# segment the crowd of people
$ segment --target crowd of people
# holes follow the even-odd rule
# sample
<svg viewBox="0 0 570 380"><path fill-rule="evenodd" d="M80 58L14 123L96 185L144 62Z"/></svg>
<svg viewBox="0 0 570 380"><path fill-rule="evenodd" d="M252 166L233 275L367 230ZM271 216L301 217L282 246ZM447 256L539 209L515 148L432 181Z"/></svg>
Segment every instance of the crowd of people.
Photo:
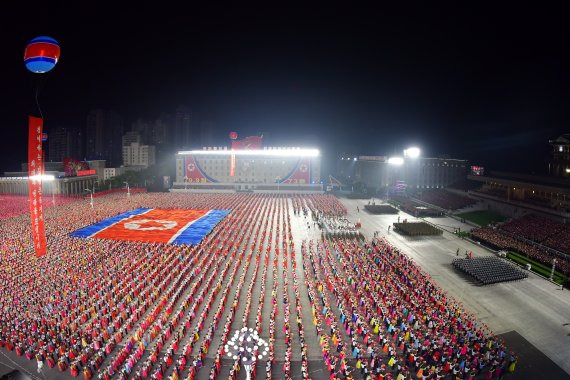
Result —
<svg viewBox="0 0 570 380"><path fill-rule="evenodd" d="M0 207L0 346L37 364L39 371L48 368L85 379L195 379L199 376L236 378L242 370L239 360L224 368L225 345L234 330L253 326L260 335L268 336L269 350L264 366L255 362L252 371L270 380L275 372L292 376L292 361L300 362L300 377L309 379L309 351L319 347L327 371L338 378L353 378L359 374L377 379L392 376L402 379L420 374L426 378L455 372L468 379L472 372L497 375L516 361L490 333L444 294L417 266L382 240L363 243L352 240L305 242L300 248L300 257L294 243L291 218L297 218L298 225L314 223L313 218L342 219L347 211L335 197L325 195L183 194L140 193L129 197L119 193L98 197L93 208L85 200L70 201L45 210L48 255L37 259L30 247L31 238L27 216L4 217ZM69 237L69 233L85 226L139 207L233 210L198 245L188 246ZM305 286L298 277L297 260L301 257ZM311 311L303 310L302 297L309 298ZM302 318L311 314L315 331L309 331L310 321Z"/></svg>
<svg viewBox="0 0 570 380"><path fill-rule="evenodd" d="M544 217L534 214L529 214L512 220L502 225L501 229L508 232L542 244L549 247L570 255L570 225L566 224Z"/></svg>
<svg viewBox="0 0 570 380"><path fill-rule="evenodd" d="M311 241L303 243L303 266L306 284L314 318L313 323L319 338L323 360L332 378L346 378L360 376L366 379L436 379L451 378L455 379L500 378L506 371L514 371L518 358L512 353L508 352L503 342L492 334L484 324L477 322L475 318L464 310L461 304L435 285L431 278L408 258L381 238L368 243L361 243L355 240L322 241L318 243Z"/></svg>
<svg viewBox="0 0 570 380"><path fill-rule="evenodd" d="M29 197L26 195L0 194L0 202L1 206L0 215L0 219L12 218L29 212ZM76 201L77 197L43 195L42 202L43 208L47 208L71 202Z"/></svg>
<svg viewBox="0 0 570 380"><path fill-rule="evenodd" d="M409 223L405 221L402 223L394 223L394 229L406 235L413 236L423 236L436 235L440 235L444 232L442 230L424 222L413 222Z"/></svg>
<svg viewBox="0 0 570 380"><path fill-rule="evenodd" d="M401 196L392 196L391 199L399 203L399 208L407 213L416 217L435 217L443 215L442 211L432 207L428 207L424 204L422 204L407 197Z"/></svg>
<svg viewBox="0 0 570 380"><path fill-rule="evenodd" d="M532 259L547 265L552 265L553 258L557 260L556 269L564 273L570 274L570 261L560 256L550 252L545 248L531 242L526 242L506 234L499 229L485 227L472 230L471 233L472 238L496 249L501 250L511 250L523 254Z"/></svg>
<svg viewBox="0 0 570 380"><path fill-rule="evenodd" d="M425 202L434 205L447 210L457 210L474 205L477 201L469 197L450 192L446 190L442 189L436 189L429 191L425 191L417 198Z"/></svg>

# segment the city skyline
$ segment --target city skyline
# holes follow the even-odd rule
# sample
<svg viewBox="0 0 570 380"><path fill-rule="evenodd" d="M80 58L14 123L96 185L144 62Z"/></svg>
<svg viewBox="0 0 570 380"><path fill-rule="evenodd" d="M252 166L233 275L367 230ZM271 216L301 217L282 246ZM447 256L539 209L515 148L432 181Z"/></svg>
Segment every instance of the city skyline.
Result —
<svg viewBox="0 0 570 380"><path fill-rule="evenodd" d="M38 112L33 96L37 84L46 130L59 127L78 128L91 109L114 110L124 118L124 132L139 118L152 121L184 104L192 110L193 133L210 139L213 145L221 145L231 130L244 136L262 133L271 145L317 145L328 158L347 151L362 154L394 154L407 146L419 145L426 155L436 156L445 154L501 170L545 172L550 141L569 131L570 115L566 110L569 95L568 54L562 47L569 30L559 11L495 5L492 12L484 5L469 5L439 9L419 5L404 10L392 5L381 10L368 6L350 8L335 4L285 8L194 5L190 8L145 7L85 8L84 4L37 6L33 14L25 16L14 7L15 17L3 25L8 38L1 73L4 86L4 100L0 105L0 119L5 127L5 137L0 143L3 170L9 170L25 160L26 115ZM61 42L61 60L52 72L41 78L26 72L21 57L24 47L31 38L46 33ZM209 123L215 131L210 135L201 133L200 124ZM141 34L139 25L153 25L152 33ZM85 145L86 152L96 143Z"/></svg>

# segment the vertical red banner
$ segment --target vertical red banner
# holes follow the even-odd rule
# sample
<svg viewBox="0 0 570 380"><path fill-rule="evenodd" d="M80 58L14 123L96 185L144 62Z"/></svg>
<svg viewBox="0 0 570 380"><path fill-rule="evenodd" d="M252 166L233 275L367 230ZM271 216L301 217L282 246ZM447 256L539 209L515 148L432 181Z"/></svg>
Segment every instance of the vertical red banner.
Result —
<svg viewBox="0 0 570 380"><path fill-rule="evenodd" d="M28 175L30 212L33 242L36 258L46 254L46 241L42 200L42 177L44 173L42 139L43 119L31 116L30 115L29 120L28 162Z"/></svg>
<svg viewBox="0 0 570 380"><path fill-rule="evenodd" d="M230 158L230 175L232 178L235 174L235 171L236 157L235 153L231 153Z"/></svg>

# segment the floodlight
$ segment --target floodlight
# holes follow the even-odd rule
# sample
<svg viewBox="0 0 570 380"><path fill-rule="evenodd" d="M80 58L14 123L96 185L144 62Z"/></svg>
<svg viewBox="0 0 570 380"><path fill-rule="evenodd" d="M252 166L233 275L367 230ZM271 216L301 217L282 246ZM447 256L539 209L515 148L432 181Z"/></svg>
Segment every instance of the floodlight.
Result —
<svg viewBox="0 0 570 380"><path fill-rule="evenodd" d="M420 155L420 149L416 147L412 147L405 150L404 149L404 154L406 157L413 158L418 158Z"/></svg>
<svg viewBox="0 0 570 380"><path fill-rule="evenodd" d="M404 159L401 157L391 157L388 159L388 163L394 165L402 165L404 163Z"/></svg>
<svg viewBox="0 0 570 380"><path fill-rule="evenodd" d="M54 175L51 175L46 174L42 175L35 175L28 177L30 179L34 181L40 180L43 181L51 181L55 180L55 179Z"/></svg>

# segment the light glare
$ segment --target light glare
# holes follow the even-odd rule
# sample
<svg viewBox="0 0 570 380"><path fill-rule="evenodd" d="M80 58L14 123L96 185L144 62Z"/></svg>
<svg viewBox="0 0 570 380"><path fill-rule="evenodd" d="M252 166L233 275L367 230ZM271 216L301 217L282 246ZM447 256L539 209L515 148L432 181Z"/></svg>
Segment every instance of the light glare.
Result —
<svg viewBox="0 0 570 380"><path fill-rule="evenodd" d="M394 165L402 165L404 163L404 159L401 157L391 157L388 159L388 163Z"/></svg>
<svg viewBox="0 0 570 380"><path fill-rule="evenodd" d="M237 156L265 156L288 157L316 157L320 155L319 149L299 149L291 150L229 150L225 151L221 150L202 150L180 151L177 153L180 155L228 155L233 154Z"/></svg>
<svg viewBox="0 0 570 380"><path fill-rule="evenodd" d="M412 147L405 150L404 149L404 154L406 157L415 158L419 157L420 155L420 149L416 147Z"/></svg>
<svg viewBox="0 0 570 380"><path fill-rule="evenodd" d="M34 181L40 181L38 180L45 181L51 181L55 180L55 176L53 175L49 175L43 174L45 175L37 175L29 176L28 178Z"/></svg>

